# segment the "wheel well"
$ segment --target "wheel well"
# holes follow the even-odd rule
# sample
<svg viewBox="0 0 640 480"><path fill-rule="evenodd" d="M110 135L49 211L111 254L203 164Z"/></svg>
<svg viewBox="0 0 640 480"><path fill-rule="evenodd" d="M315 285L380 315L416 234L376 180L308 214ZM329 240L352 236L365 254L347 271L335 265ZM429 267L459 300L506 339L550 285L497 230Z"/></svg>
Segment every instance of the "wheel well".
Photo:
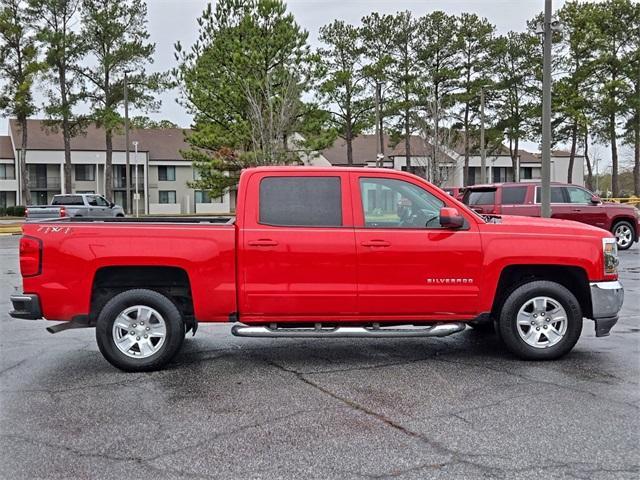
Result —
<svg viewBox="0 0 640 480"><path fill-rule="evenodd" d="M591 318L592 310L588 278L586 273L581 267L550 265L513 265L505 268L501 273L492 308L492 314L496 319L504 302L511 292L523 284L537 280L546 280L555 282L562 285L572 292L580 304L584 317Z"/></svg>
<svg viewBox="0 0 640 480"><path fill-rule="evenodd" d="M632 228L634 232L634 234L637 234L636 229L636 225L634 219L633 219L629 217L622 216L618 216L620 217L615 217L612 221L611 226L612 230L615 228L616 224L622 221L629 223Z"/></svg>
<svg viewBox="0 0 640 480"><path fill-rule="evenodd" d="M95 322L99 313L106 302L115 295L124 291L135 288L144 288L156 291L170 298L182 314L188 329L194 328L195 322L193 303L189 279L186 271L180 268L174 267L139 266L124 266L120 267L107 267L99 269L96 273L93 281L90 319Z"/></svg>

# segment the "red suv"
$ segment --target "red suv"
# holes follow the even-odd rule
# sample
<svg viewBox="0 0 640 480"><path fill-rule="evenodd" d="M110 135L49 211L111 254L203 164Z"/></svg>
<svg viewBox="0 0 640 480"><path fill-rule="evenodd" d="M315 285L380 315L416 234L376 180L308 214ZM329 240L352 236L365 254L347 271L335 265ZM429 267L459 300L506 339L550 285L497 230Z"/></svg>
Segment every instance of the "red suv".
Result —
<svg viewBox="0 0 640 480"><path fill-rule="evenodd" d="M554 183L551 187L551 203L552 217L577 221L605 229L615 234L619 250L625 250L631 247L633 243L638 241L640 223L638 209L632 206L612 203L603 203L597 195L580 186ZM462 201L479 213L487 214L518 215L536 217L540 217L540 185L535 183L500 183L487 185L475 185L466 188Z"/></svg>

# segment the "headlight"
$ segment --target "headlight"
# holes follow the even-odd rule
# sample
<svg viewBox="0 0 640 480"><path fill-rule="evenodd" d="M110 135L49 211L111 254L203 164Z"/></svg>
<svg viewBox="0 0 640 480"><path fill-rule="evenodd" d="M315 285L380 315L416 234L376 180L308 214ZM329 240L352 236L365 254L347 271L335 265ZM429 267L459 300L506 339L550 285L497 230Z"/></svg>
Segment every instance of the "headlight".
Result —
<svg viewBox="0 0 640 480"><path fill-rule="evenodd" d="M619 262L618 257L618 253L617 244L615 238L603 238L603 249L604 271L604 275L613 275L617 274L617 269Z"/></svg>

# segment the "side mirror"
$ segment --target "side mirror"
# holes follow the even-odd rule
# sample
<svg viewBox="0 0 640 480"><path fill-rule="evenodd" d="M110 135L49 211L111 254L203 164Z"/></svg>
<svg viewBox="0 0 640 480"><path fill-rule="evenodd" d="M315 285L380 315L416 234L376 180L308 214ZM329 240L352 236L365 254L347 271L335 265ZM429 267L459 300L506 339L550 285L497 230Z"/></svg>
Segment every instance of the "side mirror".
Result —
<svg viewBox="0 0 640 480"><path fill-rule="evenodd" d="M115 203L113 202L109 202L109 206L110 208L114 208L115 207Z"/></svg>
<svg viewBox="0 0 640 480"><path fill-rule="evenodd" d="M601 202L601 198L597 195L592 195L591 199L590 200L592 204L600 204Z"/></svg>
<svg viewBox="0 0 640 480"><path fill-rule="evenodd" d="M449 228L453 229L462 227L464 223L464 218L459 212L456 208L450 207L442 207L440 210L440 215L439 217L440 225L445 228Z"/></svg>

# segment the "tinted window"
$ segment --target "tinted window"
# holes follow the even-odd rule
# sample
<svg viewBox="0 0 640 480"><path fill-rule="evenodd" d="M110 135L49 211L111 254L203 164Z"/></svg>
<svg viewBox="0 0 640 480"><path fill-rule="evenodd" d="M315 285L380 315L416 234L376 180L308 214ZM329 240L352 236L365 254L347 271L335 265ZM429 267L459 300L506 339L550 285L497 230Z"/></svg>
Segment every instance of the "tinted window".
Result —
<svg viewBox="0 0 640 480"><path fill-rule="evenodd" d="M59 195L54 197L51 204L54 205L63 205L67 206L72 205L84 205L82 197L78 195Z"/></svg>
<svg viewBox="0 0 640 480"><path fill-rule="evenodd" d="M361 194L365 226L372 228L440 228L439 219L440 209L445 205L442 201L425 190L409 182L399 180L382 178L362 178L360 182Z"/></svg>
<svg viewBox="0 0 640 480"><path fill-rule="evenodd" d="M527 190L527 186L519 186L517 187L503 187L502 192L502 204L507 204L511 205L516 204L523 204L525 200Z"/></svg>
<svg viewBox="0 0 640 480"><path fill-rule="evenodd" d="M469 205L491 205L495 204L495 196L496 188L488 190L467 190L467 193L465 195L465 203Z"/></svg>
<svg viewBox="0 0 640 480"><path fill-rule="evenodd" d="M272 225L291 226L342 226L342 207L340 178L336 177L267 177L260 182L259 205L259 215L260 223Z"/></svg>
<svg viewBox="0 0 640 480"><path fill-rule="evenodd" d="M551 203L565 203L566 201L563 194L564 187L551 187ZM536 203L541 203L541 188L537 187L536 190Z"/></svg>

